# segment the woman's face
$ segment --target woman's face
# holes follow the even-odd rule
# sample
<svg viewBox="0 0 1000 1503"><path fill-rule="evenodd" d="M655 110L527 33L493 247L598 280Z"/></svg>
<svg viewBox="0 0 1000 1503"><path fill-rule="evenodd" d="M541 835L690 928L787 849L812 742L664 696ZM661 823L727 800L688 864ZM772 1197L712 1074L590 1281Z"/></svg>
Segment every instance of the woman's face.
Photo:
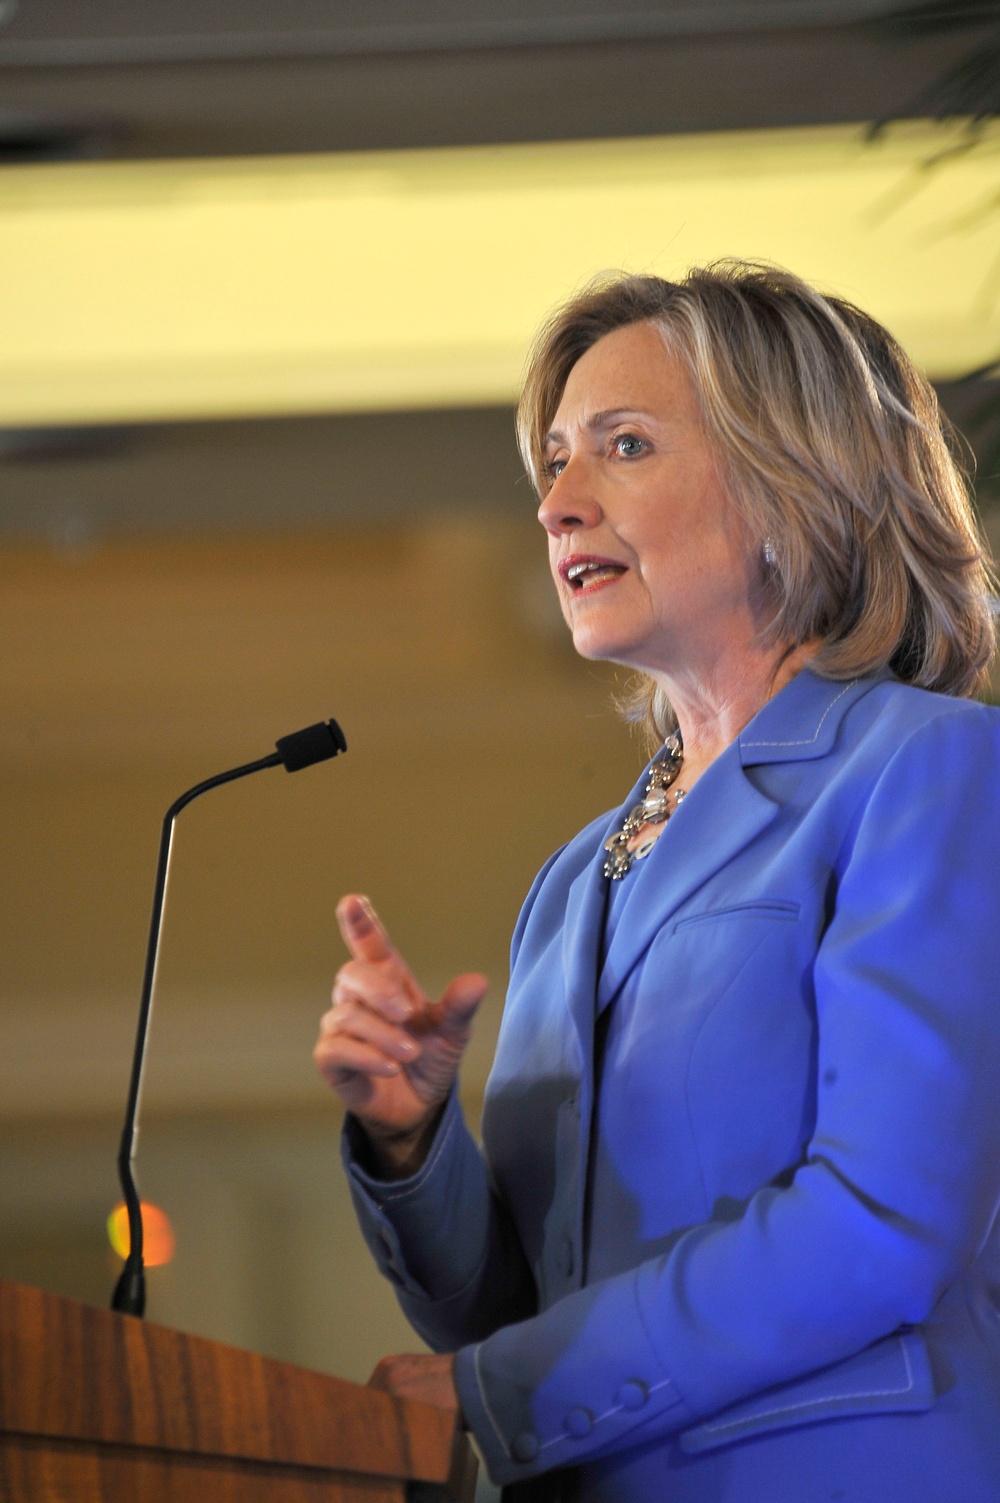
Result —
<svg viewBox="0 0 1000 1503"><path fill-rule="evenodd" d="M755 636L753 601L756 577L747 528L726 498L719 467L702 430L692 381L651 324L637 323L608 334L586 352L571 371L545 447L551 486L538 511L548 535L550 562L561 604L578 652L586 658L612 660L650 673L708 669L710 660Z"/></svg>

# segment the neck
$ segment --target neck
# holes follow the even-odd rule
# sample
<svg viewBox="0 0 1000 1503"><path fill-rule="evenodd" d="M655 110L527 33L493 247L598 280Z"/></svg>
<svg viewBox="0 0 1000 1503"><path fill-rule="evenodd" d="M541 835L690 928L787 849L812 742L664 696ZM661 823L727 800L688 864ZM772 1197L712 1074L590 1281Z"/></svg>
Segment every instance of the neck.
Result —
<svg viewBox="0 0 1000 1503"><path fill-rule="evenodd" d="M654 677L665 692L676 714L684 745L684 770L681 781L687 788L738 735L765 703L780 691L819 651L819 643L806 643L789 653L781 648L719 660L708 673L701 664L697 673L657 672Z"/></svg>

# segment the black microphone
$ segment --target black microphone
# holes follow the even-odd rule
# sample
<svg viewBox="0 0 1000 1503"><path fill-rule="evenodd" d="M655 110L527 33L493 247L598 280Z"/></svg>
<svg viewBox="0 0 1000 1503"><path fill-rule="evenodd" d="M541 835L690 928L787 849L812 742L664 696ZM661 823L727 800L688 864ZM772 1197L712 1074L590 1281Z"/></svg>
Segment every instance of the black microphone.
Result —
<svg viewBox="0 0 1000 1503"><path fill-rule="evenodd" d="M274 753L206 779L185 792L170 805L163 820L144 973L126 1110L117 1162L118 1172L129 1223L129 1252L112 1297L111 1309L140 1317L144 1314L146 1298L142 1224L140 1201L132 1171L138 1135L138 1116L147 1040L158 959L160 932L176 816L192 801L209 790L261 770L282 764L289 773L331 758L347 750L346 738L335 720L330 719L278 739Z"/></svg>

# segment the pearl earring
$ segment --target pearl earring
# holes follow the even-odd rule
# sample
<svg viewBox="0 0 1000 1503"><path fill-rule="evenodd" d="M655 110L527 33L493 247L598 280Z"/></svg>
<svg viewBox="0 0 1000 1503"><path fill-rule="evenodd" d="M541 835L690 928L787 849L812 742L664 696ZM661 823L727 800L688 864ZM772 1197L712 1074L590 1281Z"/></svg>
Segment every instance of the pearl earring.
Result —
<svg viewBox="0 0 1000 1503"><path fill-rule="evenodd" d="M762 547L762 553L763 559L766 565L773 568L777 563L777 551L774 541L771 537L767 537L764 541Z"/></svg>

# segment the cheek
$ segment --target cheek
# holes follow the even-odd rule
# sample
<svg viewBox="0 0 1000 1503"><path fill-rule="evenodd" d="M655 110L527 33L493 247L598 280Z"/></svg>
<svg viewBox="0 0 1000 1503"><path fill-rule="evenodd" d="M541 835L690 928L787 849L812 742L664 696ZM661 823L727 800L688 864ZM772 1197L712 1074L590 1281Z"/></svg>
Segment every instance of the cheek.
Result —
<svg viewBox="0 0 1000 1503"><path fill-rule="evenodd" d="M641 573L654 598L664 589L668 589L671 597L724 604L747 593L747 545L743 534L725 526L712 513L712 508L707 504L700 516L696 512L687 518L687 525L651 530Z"/></svg>

